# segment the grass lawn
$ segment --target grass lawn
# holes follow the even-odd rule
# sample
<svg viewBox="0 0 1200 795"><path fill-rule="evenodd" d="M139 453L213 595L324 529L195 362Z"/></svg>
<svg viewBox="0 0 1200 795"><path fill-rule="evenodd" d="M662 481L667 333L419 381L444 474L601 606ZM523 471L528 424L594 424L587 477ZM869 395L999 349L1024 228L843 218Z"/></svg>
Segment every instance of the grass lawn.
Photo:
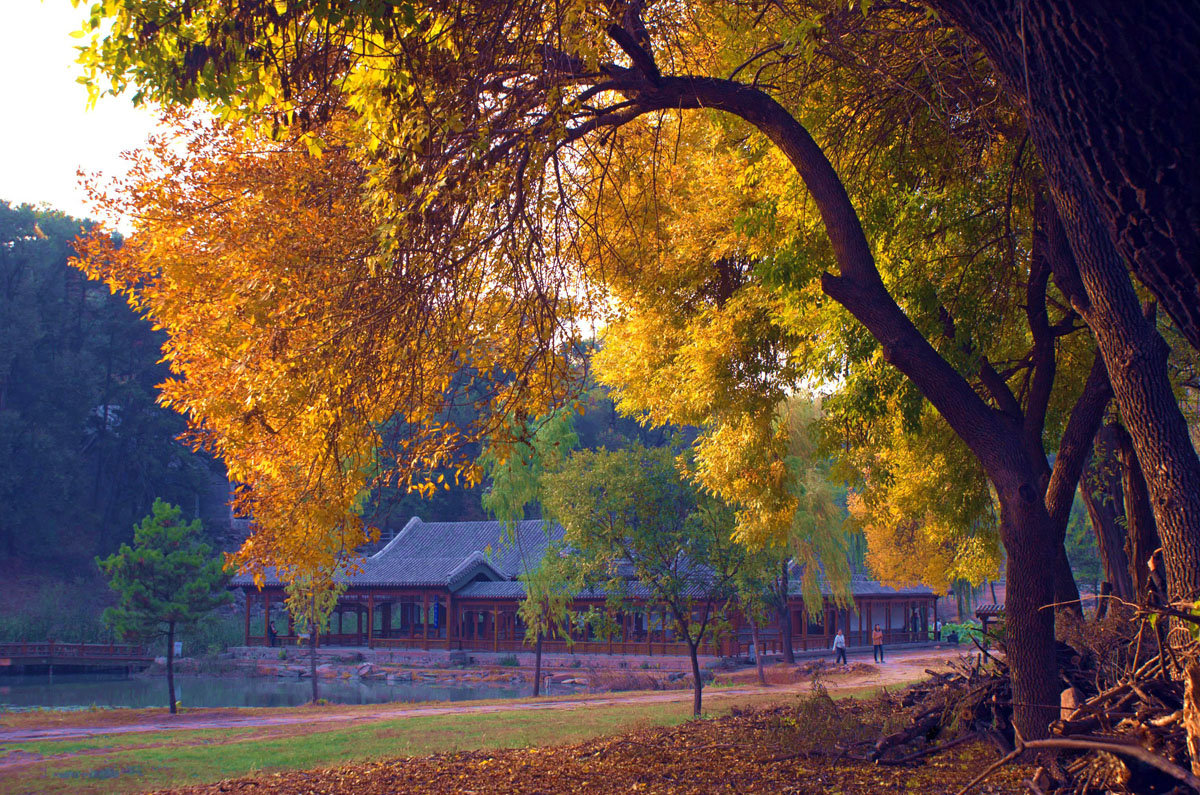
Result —
<svg viewBox="0 0 1200 795"><path fill-rule="evenodd" d="M675 702L585 705L577 708L432 715L380 720L356 718L351 710L343 722L248 728L140 732L75 740L27 742L0 747L0 759L25 758L26 753L42 756L34 763L0 770L0 795L35 793L74 793L116 795L275 771L333 766L376 758L428 754L448 751L562 745L636 728L677 724L690 719L690 699ZM778 702L795 698L791 692L753 696L722 693L719 688L709 691L706 702L710 714L724 714L731 706Z"/></svg>

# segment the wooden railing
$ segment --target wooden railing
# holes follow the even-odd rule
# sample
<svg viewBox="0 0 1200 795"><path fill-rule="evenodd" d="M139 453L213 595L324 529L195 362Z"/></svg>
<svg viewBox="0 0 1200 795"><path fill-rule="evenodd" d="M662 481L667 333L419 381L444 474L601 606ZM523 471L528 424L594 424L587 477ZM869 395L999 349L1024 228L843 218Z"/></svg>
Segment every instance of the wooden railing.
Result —
<svg viewBox="0 0 1200 795"><path fill-rule="evenodd" d="M21 641L0 643L0 658L50 658L92 660L125 659L151 659L150 653L142 647L130 644L106 644L66 643L54 641L34 642Z"/></svg>

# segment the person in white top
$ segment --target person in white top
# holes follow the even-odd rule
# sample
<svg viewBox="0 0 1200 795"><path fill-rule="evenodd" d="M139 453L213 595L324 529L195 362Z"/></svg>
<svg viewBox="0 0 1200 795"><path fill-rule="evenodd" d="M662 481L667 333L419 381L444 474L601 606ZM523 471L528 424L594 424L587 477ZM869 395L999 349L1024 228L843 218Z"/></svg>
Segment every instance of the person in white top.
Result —
<svg viewBox="0 0 1200 795"><path fill-rule="evenodd" d="M837 628L833 643L833 649L835 652L835 663L839 662L843 665L847 665L846 650L846 645L845 638L840 628Z"/></svg>

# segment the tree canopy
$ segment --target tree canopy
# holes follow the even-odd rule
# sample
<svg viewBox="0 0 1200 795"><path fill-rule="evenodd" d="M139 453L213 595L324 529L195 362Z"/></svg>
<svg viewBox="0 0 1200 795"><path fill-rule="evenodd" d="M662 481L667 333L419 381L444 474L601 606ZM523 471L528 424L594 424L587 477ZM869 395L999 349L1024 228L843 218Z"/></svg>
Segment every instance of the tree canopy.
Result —
<svg viewBox="0 0 1200 795"><path fill-rule="evenodd" d="M1050 605L1075 591L1063 546L1072 495L1110 394L1115 396L1142 467L1163 546L1171 598L1191 597L1200 586L1200 465L1171 384L1167 347L1152 317L1142 312L1120 252L1124 252L1195 344L1185 305L1195 279L1157 279L1195 240L1160 235L1173 221L1122 195L1189 198L1173 177L1180 156L1121 145L1117 133L1136 107L1162 114L1161 91L1140 93L1135 81L1113 80L1123 101L1113 121L1097 98L1064 108L1075 73L1064 66L1029 79L1025 32L1010 29L1022 12L937 0L945 18L902 3L853 8L833 0L774 4L473 2L453 4L202 2L185 7L148 0L95 4L84 60L96 91L137 82L141 98L178 104L201 98L245 129L194 128L187 156L159 144L151 159L171 167L136 171L126 208L141 224L132 244L117 250L96 238L87 267L127 291L180 340L168 354L185 379L167 393L247 484L261 530L246 548L246 561L311 557L312 537L364 532L350 516L377 474L385 424L401 415L396 472L415 487L483 428L452 428L441 419L465 367L486 383L494 418L557 409L570 400L580 327L614 302L633 305L623 272L648 285L634 310L663 308L654 298L692 293L683 313L629 312L646 341L686 337L690 322L706 325L709 337L666 362L647 344L644 361L693 368L703 376L677 395L685 408L718 385L740 406L719 429L754 419L764 440L779 393L800 377L846 384L826 413L847 448L882 443L865 503L878 527L913 461L911 434L926 431L972 459L966 505L939 504L936 491L916 507L959 533L986 517L989 488L1009 565L1008 648L1022 733L1044 734L1055 696ZM1073 10L1038 13L1034 58L1079 50L1093 79L1104 76L1096 42L1123 36L1078 8L1085 25L1066 24ZM1096 169L1063 152L1091 126L1102 133ZM1147 235L1129 235L1116 218L1130 202ZM1160 185L1131 177L1147 154ZM217 303L196 285L196 273L209 277Z"/></svg>

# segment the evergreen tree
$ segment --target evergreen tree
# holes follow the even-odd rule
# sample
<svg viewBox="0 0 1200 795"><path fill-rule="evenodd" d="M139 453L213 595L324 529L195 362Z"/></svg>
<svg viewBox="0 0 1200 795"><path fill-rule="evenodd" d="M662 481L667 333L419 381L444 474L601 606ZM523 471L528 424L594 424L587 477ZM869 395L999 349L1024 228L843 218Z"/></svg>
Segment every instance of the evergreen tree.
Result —
<svg viewBox="0 0 1200 795"><path fill-rule="evenodd" d="M122 544L117 553L96 561L118 596L118 605L105 611L102 620L120 636L146 641L165 637L167 678L170 713L177 712L173 674L174 642L177 631L194 625L216 607L229 603L233 597L225 588L230 576L221 557L213 557L211 548L202 541L202 527L199 520L182 523L180 508L156 499L151 512L134 530L134 547Z"/></svg>

